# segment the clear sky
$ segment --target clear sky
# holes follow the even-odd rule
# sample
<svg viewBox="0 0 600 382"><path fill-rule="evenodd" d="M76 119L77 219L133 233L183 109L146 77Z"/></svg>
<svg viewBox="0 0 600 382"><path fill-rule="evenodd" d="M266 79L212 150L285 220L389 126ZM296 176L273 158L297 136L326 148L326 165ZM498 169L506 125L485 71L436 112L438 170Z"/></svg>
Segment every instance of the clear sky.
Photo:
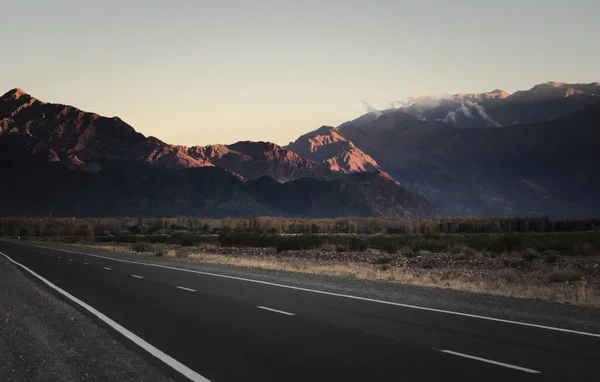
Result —
<svg viewBox="0 0 600 382"><path fill-rule="evenodd" d="M406 99L409 94L481 92L500 88L510 92L547 81L600 82L600 0L410 0L317 0L163 0L96 0L0 0L0 94L18 86L43 101L69 104L107 116L119 116L141 132L175 144L231 143L240 140L269 140L282 145L322 125L336 125L365 113L364 99L377 108L386 108L390 101Z"/></svg>

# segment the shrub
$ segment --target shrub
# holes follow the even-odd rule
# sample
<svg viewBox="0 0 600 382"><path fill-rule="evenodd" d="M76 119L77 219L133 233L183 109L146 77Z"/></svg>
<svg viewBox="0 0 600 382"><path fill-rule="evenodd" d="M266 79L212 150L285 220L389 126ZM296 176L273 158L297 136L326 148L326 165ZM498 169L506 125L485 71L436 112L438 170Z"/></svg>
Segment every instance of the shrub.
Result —
<svg viewBox="0 0 600 382"><path fill-rule="evenodd" d="M504 265L509 268L520 268L524 265L524 261L522 260L514 259L510 259L508 260L504 260Z"/></svg>
<svg viewBox="0 0 600 382"><path fill-rule="evenodd" d="M372 261L376 264L389 264L392 260L393 259L389 256L378 256Z"/></svg>
<svg viewBox="0 0 600 382"><path fill-rule="evenodd" d="M345 246L341 245L337 245L335 248L336 252L341 253L346 252L347 250L347 248Z"/></svg>
<svg viewBox="0 0 600 382"><path fill-rule="evenodd" d="M147 242L139 241L141 242L136 242L132 244L131 245L131 249L136 252L141 253L143 253L154 252L154 248L153 245Z"/></svg>
<svg viewBox="0 0 600 382"><path fill-rule="evenodd" d="M397 252L398 248L397 244L390 241L391 242L386 242L382 244L380 249L384 252L390 254L394 254Z"/></svg>
<svg viewBox="0 0 600 382"><path fill-rule="evenodd" d="M501 269L498 273L499 278L504 281L509 283L513 283L517 281L519 277L518 272L513 269Z"/></svg>
<svg viewBox="0 0 600 382"><path fill-rule="evenodd" d="M362 252L367 250L368 246L366 241L360 238L351 238L348 244L348 247L350 251L358 251Z"/></svg>
<svg viewBox="0 0 600 382"><path fill-rule="evenodd" d="M276 251L279 252L291 250L301 250L314 249L318 247L323 244L323 240L321 237L312 235L302 235L304 236L288 237L280 237L276 245Z"/></svg>
<svg viewBox="0 0 600 382"><path fill-rule="evenodd" d="M576 270L570 270L567 269L563 270L558 270L553 272L548 275L548 281L553 282L571 282L580 281L584 275L582 271Z"/></svg>
<svg viewBox="0 0 600 382"><path fill-rule="evenodd" d="M552 250L548 250L543 253L543 258L546 263L551 263L549 264L555 263L561 259L561 257L558 251Z"/></svg>
<svg viewBox="0 0 600 382"><path fill-rule="evenodd" d="M531 248L527 248L522 254L522 256L523 260L528 261L532 261L540 257L539 253L535 250Z"/></svg>

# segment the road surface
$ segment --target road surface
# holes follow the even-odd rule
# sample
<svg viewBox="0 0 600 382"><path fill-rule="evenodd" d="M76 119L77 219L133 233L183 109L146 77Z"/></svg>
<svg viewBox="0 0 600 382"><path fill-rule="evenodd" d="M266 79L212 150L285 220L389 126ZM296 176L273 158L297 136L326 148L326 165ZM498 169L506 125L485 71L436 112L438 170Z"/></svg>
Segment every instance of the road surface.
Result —
<svg viewBox="0 0 600 382"><path fill-rule="evenodd" d="M229 275L95 255L81 250L69 250L31 245L18 242L0 242L0 255L75 305L115 331L122 340L133 342L140 352L148 353L184 380L207 381L482 381L595 380L600 378L600 333L543 325L401 304Z"/></svg>

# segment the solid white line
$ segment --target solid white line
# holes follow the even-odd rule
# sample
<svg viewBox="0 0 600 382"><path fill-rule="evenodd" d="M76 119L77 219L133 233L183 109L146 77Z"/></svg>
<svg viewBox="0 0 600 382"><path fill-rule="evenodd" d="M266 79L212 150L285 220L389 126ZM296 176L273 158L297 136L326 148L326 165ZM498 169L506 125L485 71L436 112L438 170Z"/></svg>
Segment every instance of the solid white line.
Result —
<svg viewBox="0 0 600 382"><path fill-rule="evenodd" d="M44 278L25 266L15 261L5 254L0 251L0 255L2 255L14 264L20 267L39 279L44 283L72 301L82 307L102 321L151 354L192 381L197 382L210 382L209 380L194 371L150 344L108 317L96 309L67 292Z"/></svg>
<svg viewBox="0 0 600 382"><path fill-rule="evenodd" d="M278 313L286 315L293 316L296 314L292 313L291 313L283 311L270 308L262 306L257 306L257 308L261 309Z"/></svg>
<svg viewBox="0 0 600 382"><path fill-rule="evenodd" d="M135 278L142 279L144 278L141 276L132 274L131 276Z"/></svg>
<svg viewBox="0 0 600 382"><path fill-rule="evenodd" d="M448 350L438 350L441 352L454 355L483 362L500 366L517 370L529 373L536 374L542 373L539 371L522 367L491 360L474 356L469 355Z"/></svg>
<svg viewBox="0 0 600 382"><path fill-rule="evenodd" d="M107 267L103 267L103 269L110 271L113 269Z"/></svg>
<svg viewBox="0 0 600 382"><path fill-rule="evenodd" d="M192 292L196 292L196 290L180 286L177 286L177 288L188 291Z"/></svg>
<svg viewBox="0 0 600 382"><path fill-rule="evenodd" d="M530 327L567 333L600 338L600 334L535 324L491 317L452 311L413 305L393 302L357 296L343 294L306 288L298 287L258 280L193 270L157 264L147 263L136 261L125 260L98 255L55 248L44 247L40 247L43 248L61 251L69 253L84 255L118 262L142 265L204 275L254 283L307 292L370 302L426 311L479 319L491 321Z"/></svg>

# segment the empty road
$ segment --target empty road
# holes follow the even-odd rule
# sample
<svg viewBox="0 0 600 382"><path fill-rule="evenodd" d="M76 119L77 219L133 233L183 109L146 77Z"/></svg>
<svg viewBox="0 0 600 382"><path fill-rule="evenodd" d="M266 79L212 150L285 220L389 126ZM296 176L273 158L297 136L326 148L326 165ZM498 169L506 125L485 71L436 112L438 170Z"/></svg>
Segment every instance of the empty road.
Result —
<svg viewBox="0 0 600 382"><path fill-rule="evenodd" d="M116 337L133 343L140 353L145 353L183 380L210 381L480 381L596 380L600 377L600 333L533 324L396 303L276 283L218 273L203 272L153 263L100 256L81 250L69 250L5 241L0 243L0 255L71 303L114 330Z"/></svg>

